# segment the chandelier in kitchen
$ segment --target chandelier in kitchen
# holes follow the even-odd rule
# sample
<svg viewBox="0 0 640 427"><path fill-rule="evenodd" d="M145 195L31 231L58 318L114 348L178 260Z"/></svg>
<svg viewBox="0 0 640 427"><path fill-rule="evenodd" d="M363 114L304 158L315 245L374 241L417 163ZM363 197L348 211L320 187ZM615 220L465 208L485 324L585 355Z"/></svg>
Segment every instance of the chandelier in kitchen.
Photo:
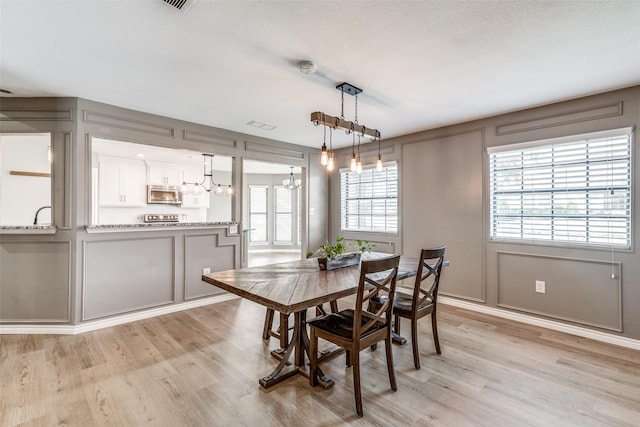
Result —
<svg viewBox="0 0 640 427"><path fill-rule="evenodd" d="M376 170L382 170L383 165L380 150L380 132L375 129L366 127L358 123L358 95L363 90L345 82L337 85L335 88L341 91L341 113L340 117L336 117L328 115L323 112L315 112L311 113L311 120L314 125L323 125L323 143L321 151L321 164L331 171L335 168L335 159L332 144L332 130L337 129L343 130L348 134L352 134L352 153L349 167L351 171L360 173L362 170L362 163L360 157L360 148L361 138L366 136L378 142L378 154L376 164ZM344 93L355 96L355 114L354 121L347 121L344 117ZM327 126L329 129L329 149L327 149L326 142L326 132ZM356 144L355 142L356 134L358 138L357 151L356 157Z"/></svg>
<svg viewBox="0 0 640 427"><path fill-rule="evenodd" d="M282 181L284 189L292 190L292 191L297 189L301 187L301 180L299 179L295 179L293 173L293 167L290 167L291 169L289 178Z"/></svg>
<svg viewBox="0 0 640 427"><path fill-rule="evenodd" d="M181 189L183 193L188 194L199 195L204 189L207 193L213 190L216 195L230 195L233 193L233 189L231 185L226 185L216 184L213 179L213 159L215 155L206 153L202 153L203 159L203 179L201 183L193 182L183 182Z"/></svg>

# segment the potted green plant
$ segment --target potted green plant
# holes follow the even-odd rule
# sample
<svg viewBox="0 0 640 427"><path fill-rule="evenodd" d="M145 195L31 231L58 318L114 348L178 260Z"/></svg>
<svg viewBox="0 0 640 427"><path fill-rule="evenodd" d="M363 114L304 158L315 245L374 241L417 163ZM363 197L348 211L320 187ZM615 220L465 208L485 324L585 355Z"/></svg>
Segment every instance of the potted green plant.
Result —
<svg viewBox="0 0 640 427"><path fill-rule="evenodd" d="M345 244L344 237L338 236L333 244L328 242L320 247L318 253L318 263L321 270L330 270L357 264L360 262L361 253L370 252L374 245L365 240L357 240Z"/></svg>

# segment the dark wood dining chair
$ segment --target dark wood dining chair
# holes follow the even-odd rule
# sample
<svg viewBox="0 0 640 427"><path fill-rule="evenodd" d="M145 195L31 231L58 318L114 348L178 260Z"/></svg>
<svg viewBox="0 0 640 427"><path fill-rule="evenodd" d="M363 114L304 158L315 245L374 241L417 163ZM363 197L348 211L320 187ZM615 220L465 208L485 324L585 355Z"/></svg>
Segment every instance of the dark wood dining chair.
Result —
<svg viewBox="0 0 640 427"><path fill-rule="evenodd" d="M357 415L363 416L361 385L360 380L360 351L384 340L385 344L387 366L390 383L392 390L396 391L397 387L392 356L391 328L392 312L400 254L386 258L362 261L355 305L354 309L348 309L316 318L309 321L310 331L310 384L314 387L317 383L318 359L318 339L322 338L346 349L347 366L353 366L353 380ZM380 304L373 313L364 308L366 303L375 295L385 295L385 302Z"/></svg>
<svg viewBox="0 0 640 427"><path fill-rule="evenodd" d="M417 321L421 318L431 314L432 329L436 352L441 355L437 329L437 318L436 314L438 290L444 261L446 246L430 249L422 249L412 292L408 294L401 291L397 292L393 306L394 320L393 330L396 334L400 334L400 318L410 319L414 365L416 369L420 369L420 361L418 345L418 328Z"/></svg>

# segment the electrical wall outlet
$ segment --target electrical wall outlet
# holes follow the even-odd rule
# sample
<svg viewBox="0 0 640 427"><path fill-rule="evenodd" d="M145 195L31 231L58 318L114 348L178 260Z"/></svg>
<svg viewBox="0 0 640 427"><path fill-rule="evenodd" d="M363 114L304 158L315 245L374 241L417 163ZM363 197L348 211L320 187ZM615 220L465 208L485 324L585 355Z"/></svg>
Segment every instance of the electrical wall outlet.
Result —
<svg viewBox="0 0 640 427"><path fill-rule="evenodd" d="M205 274L210 274L211 272L211 268L203 268L202 274L204 275Z"/></svg>
<svg viewBox="0 0 640 427"><path fill-rule="evenodd" d="M535 282L535 291L538 293L545 293L545 289L546 285L545 281L541 281L537 280Z"/></svg>

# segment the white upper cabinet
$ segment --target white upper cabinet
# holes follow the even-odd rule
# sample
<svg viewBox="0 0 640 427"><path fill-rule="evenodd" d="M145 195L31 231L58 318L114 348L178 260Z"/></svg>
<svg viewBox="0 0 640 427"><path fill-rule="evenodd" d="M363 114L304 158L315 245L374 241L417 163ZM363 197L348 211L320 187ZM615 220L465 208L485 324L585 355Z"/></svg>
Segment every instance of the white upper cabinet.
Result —
<svg viewBox="0 0 640 427"><path fill-rule="evenodd" d="M142 206L146 205L145 165L143 162L129 161L119 158L101 157L99 160L99 204L103 206Z"/></svg>
<svg viewBox="0 0 640 427"><path fill-rule="evenodd" d="M177 186L181 185L183 181L182 176L182 168L176 164L156 162L147 162L148 168L148 184L153 185L164 185Z"/></svg>

